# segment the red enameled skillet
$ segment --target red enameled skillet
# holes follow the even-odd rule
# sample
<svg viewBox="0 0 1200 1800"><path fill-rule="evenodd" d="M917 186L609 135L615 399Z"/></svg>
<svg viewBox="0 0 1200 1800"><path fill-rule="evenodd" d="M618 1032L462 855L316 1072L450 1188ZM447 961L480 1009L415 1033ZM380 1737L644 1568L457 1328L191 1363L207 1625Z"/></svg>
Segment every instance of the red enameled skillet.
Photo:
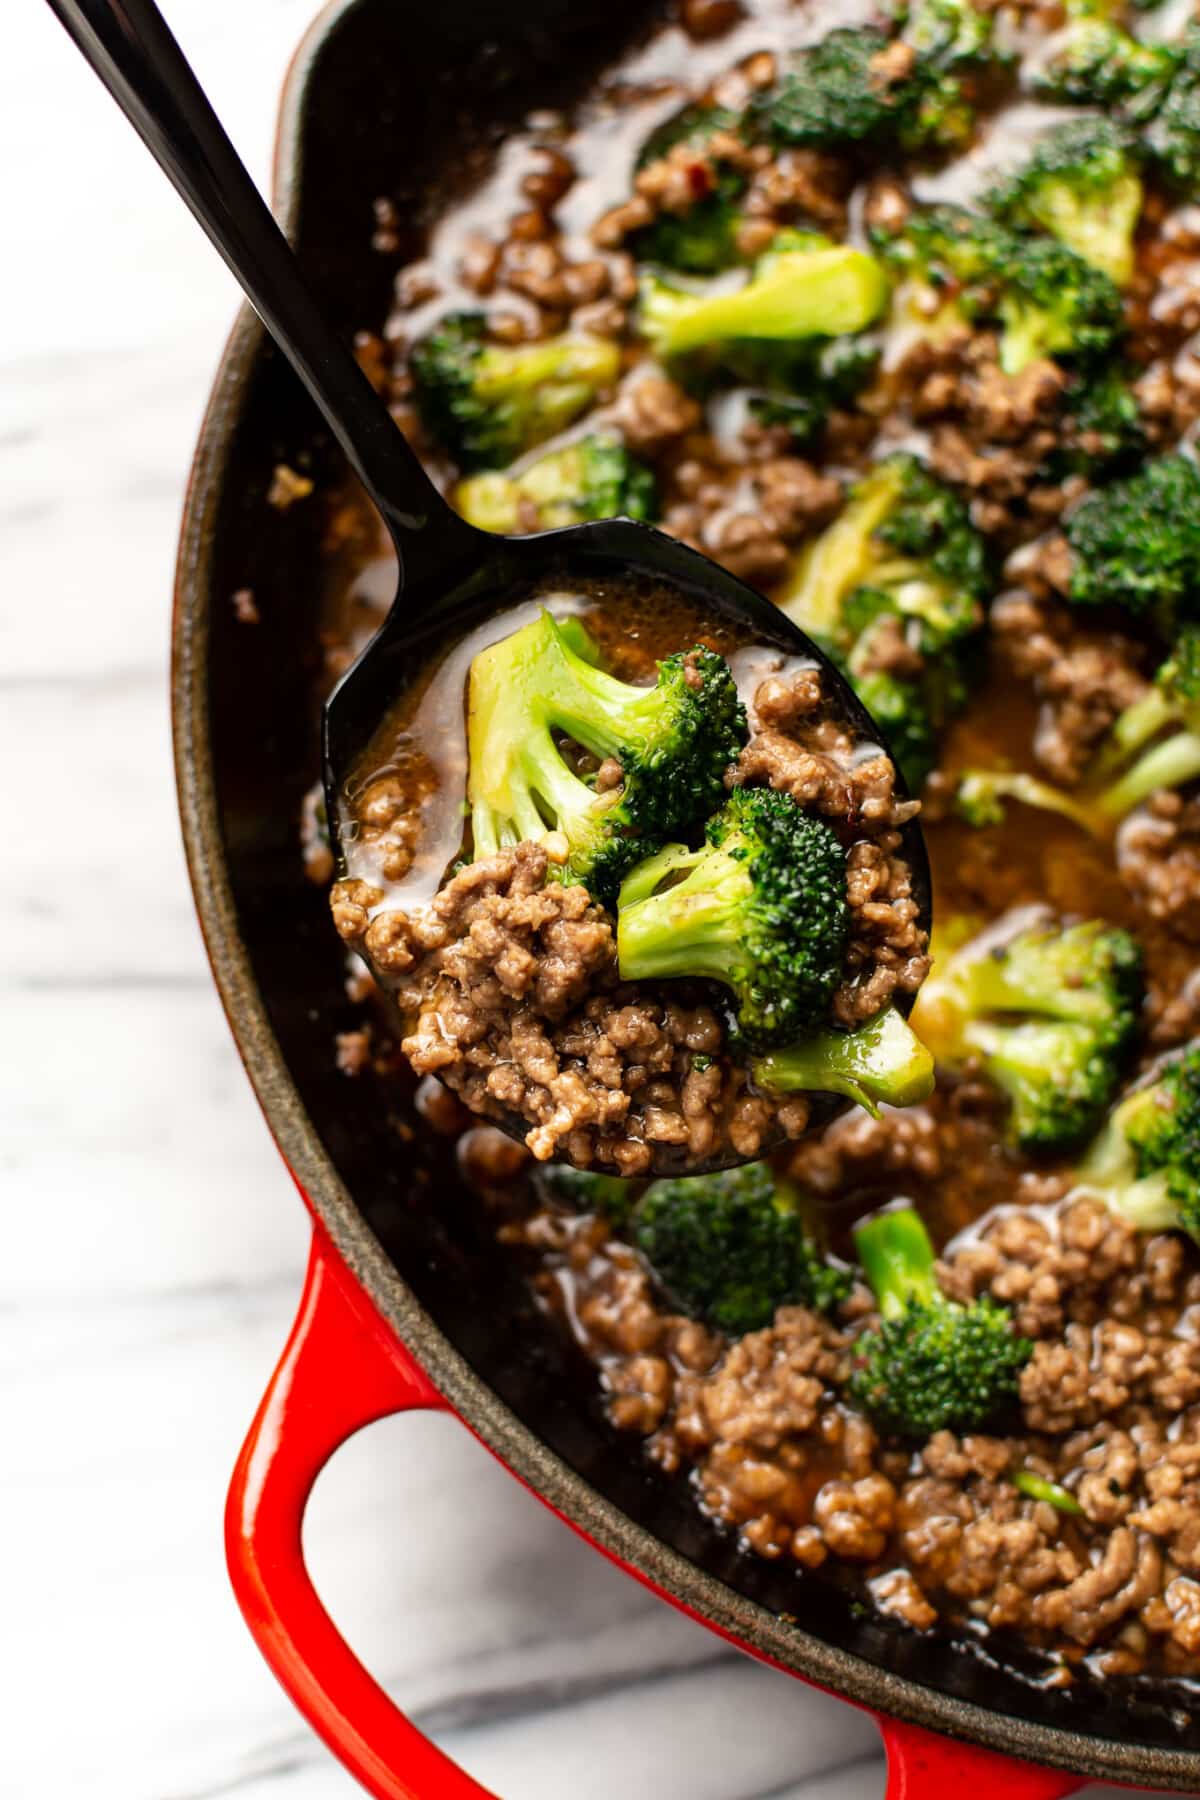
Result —
<svg viewBox="0 0 1200 1800"><path fill-rule="evenodd" d="M607 1426L590 1371L540 1314L480 1223L445 1144L408 1125L367 1077L348 1083L333 1066L332 1034L354 1023L323 894L304 881L295 832L301 797L318 772L316 688L323 578L318 509L273 512L264 502L275 463L303 459L332 481L342 473L299 386L248 312L237 325L221 367L195 460L177 569L173 687L177 773L191 876L216 977L244 1063L313 1221L312 1258L294 1329L235 1469L226 1520L230 1572L252 1633L289 1694L344 1764L381 1800L486 1794L410 1724L352 1654L320 1604L303 1565L300 1519L322 1464L356 1429L390 1413L420 1408L452 1411L545 1503L629 1573L739 1647L876 1715L888 1751L890 1800L969 1786L978 1799L1049 1800L1093 1779L1200 1792L1200 1734L1179 1687L1087 1683L1059 1692L951 1637L923 1638L855 1608L834 1584L747 1556L699 1515L682 1481L649 1476L637 1442ZM622 0L448 0L420 9L403 0L349 0L322 14L296 59L285 94L277 169L279 211L331 318L347 332L386 315L393 264L369 251L372 200L386 193L412 218L533 106L567 104L648 22L646 5ZM230 597L253 590L262 623L239 624Z"/></svg>

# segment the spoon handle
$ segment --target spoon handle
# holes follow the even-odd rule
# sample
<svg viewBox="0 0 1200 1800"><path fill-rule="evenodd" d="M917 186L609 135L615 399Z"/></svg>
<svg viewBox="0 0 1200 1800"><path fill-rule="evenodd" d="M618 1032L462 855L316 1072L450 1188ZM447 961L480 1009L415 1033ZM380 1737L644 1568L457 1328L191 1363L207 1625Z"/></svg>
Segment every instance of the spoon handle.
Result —
<svg viewBox="0 0 1200 1800"><path fill-rule="evenodd" d="M466 551L480 535L459 518L440 495L350 351L326 321L283 234L250 177L153 0L47 0L51 8L192 211L305 386L395 538L408 582L417 562L431 571Z"/></svg>

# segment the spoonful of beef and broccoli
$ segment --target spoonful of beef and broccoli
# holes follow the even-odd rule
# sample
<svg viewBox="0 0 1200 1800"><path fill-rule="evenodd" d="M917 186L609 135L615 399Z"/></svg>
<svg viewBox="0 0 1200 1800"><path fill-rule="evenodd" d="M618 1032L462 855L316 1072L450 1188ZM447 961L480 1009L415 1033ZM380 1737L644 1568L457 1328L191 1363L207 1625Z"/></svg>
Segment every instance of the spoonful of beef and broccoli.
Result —
<svg viewBox="0 0 1200 1800"><path fill-rule="evenodd" d="M539 1160L563 1159L628 1177L728 1166L802 1134L850 1100L872 1111L925 1098L932 1084L932 1061L903 1018L928 965L924 916L905 844L915 805L902 794L891 758L848 731L823 696L822 670L813 662L755 650L740 694L734 665L704 642L657 659L653 682L634 684L609 671L581 616L542 610L472 656L467 674L461 839L442 844L439 879L388 880L388 851L361 829L378 789L364 774L365 803L342 818L349 874L334 888L334 917L343 936L395 999L404 1022L403 1051L418 1074L437 1076L474 1110L519 1137ZM402 723L377 752L384 762L410 733Z"/></svg>
<svg viewBox="0 0 1200 1800"><path fill-rule="evenodd" d="M347 873L333 894L338 928L396 993L407 1022L405 1049L417 1070L438 1073L472 1106L521 1136L536 1156L607 1164L624 1173L733 1164L802 1131L850 1095L864 1104L918 1094L931 1078L902 1017L927 967L929 876L916 816L870 716L840 668L790 617L728 571L648 525L653 484L607 423L583 438L570 429L620 384L623 357L614 340L572 327L530 343L499 343L484 313L448 312L413 350L411 375L426 430L454 456L465 479L448 502L323 311L151 0L50 0L53 9L206 230L305 386L394 540L401 581L388 617L326 703L323 778L332 851ZM641 584L680 596L718 634L769 655L790 699L746 697L704 635L673 645L647 686L611 673L587 632L546 612L474 657L469 684L467 827L457 858L429 905L410 914L346 867L355 777L395 698L443 648L556 587L624 589ZM729 372L823 405L872 360L856 353L853 376L825 367L819 346L864 332L886 307L891 277L874 252L789 228L760 249L740 280L693 291L648 273L640 286L639 331L663 363L718 382Z"/></svg>

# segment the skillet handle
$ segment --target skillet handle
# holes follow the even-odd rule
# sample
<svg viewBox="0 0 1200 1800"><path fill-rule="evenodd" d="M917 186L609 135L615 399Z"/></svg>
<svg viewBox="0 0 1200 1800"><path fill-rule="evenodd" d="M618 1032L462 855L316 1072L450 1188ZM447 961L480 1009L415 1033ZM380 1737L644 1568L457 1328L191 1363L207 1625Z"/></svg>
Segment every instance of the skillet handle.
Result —
<svg viewBox="0 0 1200 1800"><path fill-rule="evenodd" d="M228 1495L225 1523L227 1561L237 1598L257 1646L288 1694L326 1744L375 1800L496 1800L422 1735L374 1680L340 1635L317 1595L304 1562L301 1535L305 1507L316 1477L334 1451L356 1431L382 1417L410 1410L451 1410L403 1348L355 1294L354 1284L326 1234L315 1229L305 1284L294 1326L238 1459Z"/></svg>
<svg viewBox="0 0 1200 1800"><path fill-rule="evenodd" d="M879 1715L877 1720L885 1747L888 1777L885 1800L939 1800L956 1793L974 1800L1056 1800L1079 1791L1084 1782L1069 1772L1041 1767L933 1733L921 1727Z"/></svg>

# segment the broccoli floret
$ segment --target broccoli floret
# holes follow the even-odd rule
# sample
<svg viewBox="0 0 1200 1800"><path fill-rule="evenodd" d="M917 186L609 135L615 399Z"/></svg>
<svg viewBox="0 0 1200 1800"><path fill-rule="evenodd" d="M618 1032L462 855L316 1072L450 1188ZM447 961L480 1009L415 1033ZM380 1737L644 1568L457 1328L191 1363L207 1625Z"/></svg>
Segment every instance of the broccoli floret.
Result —
<svg viewBox="0 0 1200 1800"><path fill-rule="evenodd" d="M784 589L774 595L780 607L839 663L879 725L909 785L918 787L933 764L937 734L966 698L968 659L983 618L983 601L990 588L986 549L961 500L910 455L897 455L880 462L854 487L840 516L802 552ZM879 651L883 635L897 632L922 664L919 675L891 673Z"/></svg>
<svg viewBox="0 0 1200 1800"><path fill-rule="evenodd" d="M850 1271L825 1257L804 1228L795 1191L775 1179L768 1164L760 1163L706 1176L652 1182L634 1211L632 1234L635 1245L649 1261L674 1305L733 1337L768 1326L780 1305L801 1304L831 1312L850 1292Z"/></svg>
<svg viewBox="0 0 1200 1800"><path fill-rule="evenodd" d="M933 1093L935 1075L933 1058L894 1005L890 1005L879 1014L850 1032L829 1029L753 1061L752 1072L756 1085L771 1093L834 1093L847 1096L875 1117L883 1104L900 1107L918 1104Z"/></svg>
<svg viewBox="0 0 1200 1800"><path fill-rule="evenodd" d="M1123 312L1119 290L1111 277L1056 240L1019 240L995 309L1002 327L1000 362L1005 373L1016 374L1039 358L1067 358L1084 360L1107 353L1123 326Z"/></svg>
<svg viewBox="0 0 1200 1800"><path fill-rule="evenodd" d="M627 1221L639 1188L638 1182L591 1169L578 1169L569 1164L547 1164L538 1168L534 1177L537 1187L549 1197L582 1213L600 1214L619 1226Z"/></svg>
<svg viewBox="0 0 1200 1800"><path fill-rule="evenodd" d="M901 25L901 38L915 50L920 64L934 64L941 71L975 69L996 58L993 42L994 13L978 9L964 0L904 0L896 12Z"/></svg>
<svg viewBox="0 0 1200 1800"><path fill-rule="evenodd" d="M829 824L805 813L789 795L769 788L737 788L708 825L706 845L695 851L676 845L631 871L621 889L618 917L618 970L625 981L707 977L731 990L738 1035L749 1049L762 1050L788 1042L819 1027L842 975L849 921L844 850Z"/></svg>
<svg viewBox="0 0 1200 1800"><path fill-rule="evenodd" d="M743 346L745 340L786 342L858 332L877 316L886 301L887 281L879 262L868 252L809 233L782 231L755 264L748 280L737 289L690 291L669 285L652 271L642 275L639 328L655 352L667 359L703 352L717 365L730 355L729 345Z"/></svg>
<svg viewBox="0 0 1200 1800"><path fill-rule="evenodd" d="M795 52L777 85L755 97L747 112L751 127L775 145L821 148L863 147L877 151L898 144L906 148L959 143L972 129L973 115L960 75L984 60L989 50L990 20L958 0L916 0L902 14L901 39L918 53L911 67L895 54L896 39L880 29L838 27L816 44Z"/></svg>
<svg viewBox="0 0 1200 1800"><path fill-rule="evenodd" d="M936 1281L934 1248L916 1210L902 1205L869 1218L854 1230L855 1250L879 1305L880 1323L857 1338L849 1387L852 1397L886 1434L920 1441L945 1428L959 1432L980 1430L1017 1398L1019 1375L1032 1353L1032 1343L1014 1333L1010 1311L986 1295L964 1306L945 1297Z"/></svg>
<svg viewBox="0 0 1200 1800"><path fill-rule="evenodd" d="M1187 456L1168 453L1149 462L1136 474L1089 493L1069 516L1065 532L1071 554L1069 598L1077 605L1118 605L1154 624L1166 638L1173 634L1177 619L1195 609L1200 588L1200 467Z"/></svg>
<svg viewBox="0 0 1200 1800"><path fill-rule="evenodd" d="M1031 1470L1023 1469L1014 1472L1011 1477L1012 1484L1020 1493L1036 1501L1048 1503L1056 1510L1069 1515L1083 1515L1083 1509L1076 1497L1065 1487Z"/></svg>
<svg viewBox="0 0 1200 1800"><path fill-rule="evenodd" d="M559 432L595 401L598 393L616 381L621 355L616 342L575 332L514 347L487 343L485 316L477 313L452 313L412 349L411 367L417 403L424 425L464 469L506 467L534 446Z"/></svg>
<svg viewBox="0 0 1200 1800"><path fill-rule="evenodd" d="M1123 324L1121 292L1110 277L1056 240L1021 236L994 221L955 206L934 206L914 212L899 235L876 234L876 243L901 283L897 296L897 322L936 338L955 324L994 321L1001 328L1000 363L1004 372L1013 376L1038 357L1090 360L1109 351Z"/></svg>
<svg viewBox="0 0 1200 1800"><path fill-rule="evenodd" d="M794 52L778 84L754 97L747 112L751 127L777 145L823 148L895 141L914 113L916 97L910 79L888 80L880 76L880 61L892 40L878 29L839 27L817 43Z"/></svg>
<svg viewBox="0 0 1200 1800"><path fill-rule="evenodd" d="M1083 119L1060 126L1041 139L1027 163L989 196L989 207L1005 224L1020 230L1044 230L1122 287L1133 273L1133 239L1142 205L1143 187L1128 132L1108 119Z"/></svg>
<svg viewBox="0 0 1200 1800"><path fill-rule="evenodd" d="M993 43L993 13L976 9L965 0L909 0L898 9L902 22L901 39L916 51L917 62L911 79L917 91L911 120L903 121L900 141L907 147L956 145L970 136L974 123L974 110L971 100L974 75L1012 60L997 53Z"/></svg>
<svg viewBox="0 0 1200 1800"><path fill-rule="evenodd" d="M1135 1031L1142 994L1142 960L1139 945L1126 931L1095 921L1064 926L1038 922L1019 926L1008 938L986 934L936 962L912 1010L912 1027L938 1060L951 1066L978 1055L988 1076L1010 1100L1010 1136L1023 1151L1067 1150L1088 1138L1119 1085Z"/></svg>
<svg viewBox="0 0 1200 1800"><path fill-rule="evenodd" d="M483 472L459 482L452 498L457 509L469 522L485 530L507 534L569 526L588 520L621 517L653 521L658 511L655 476L615 439L592 435L540 457L520 473Z"/></svg>
<svg viewBox="0 0 1200 1800"><path fill-rule="evenodd" d="M1170 184L1188 194L1194 194L1200 182L1200 28L1192 25L1178 48L1178 61L1163 103L1146 130L1145 145L1158 170Z"/></svg>
<svg viewBox="0 0 1200 1800"><path fill-rule="evenodd" d="M1056 37L1051 55L1040 64L1033 91L1048 97L1096 106L1109 112L1118 107L1133 121L1145 120L1159 106L1179 60L1179 48L1165 43L1142 43L1113 16L1117 10L1109 0L1069 0L1067 25Z"/></svg>
<svg viewBox="0 0 1200 1800"><path fill-rule="evenodd" d="M1130 372L1119 365L1105 365L1096 370L1078 372L1066 396L1063 442L1051 459L1051 474L1059 481L1073 474L1083 474L1093 481L1130 472L1143 461L1148 443Z"/></svg>
<svg viewBox="0 0 1200 1800"><path fill-rule="evenodd" d="M1139 1229L1152 1231L1179 1228L1200 1242L1200 1041L1194 1041L1165 1058L1117 1104L1078 1168L1079 1185L1099 1193L1111 1208Z"/></svg>
<svg viewBox="0 0 1200 1800"><path fill-rule="evenodd" d="M725 370L750 390L748 405L751 415L765 425L788 427L796 448L807 446L819 436L831 411L850 405L875 374L880 360L880 345L867 335L849 335L825 340L807 340L791 344L748 340L723 347L722 356Z"/></svg>
<svg viewBox="0 0 1200 1800"><path fill-rule="evenodd" d="M727 162L700 155L716 133L736 131L739 117L725 108L690 104L655 130L645 142L635 164L638 171L664 157L679 145L694 146L698 157L692 171L699 195L684 213L661 211L651 224L631 235L629 247L637 259L696 274L712 274L744 260L737 247L737 233L741 220L739 202L748 183L745 171Z"/></svg>
<svg viewBox="0 0 1200 1800"><path fill-rule="evenodd" d="M561 626L545 611L530 624L478 654L471 664L468 695L469 801L476 859L502 847L556 832L566 839L567 860L555 870L561 879L582 881L599 900L610 900L626 868L671 832L703 818L724 792L723 773L746 740L747 724L730 670L722 658L701 647L662 661L654 687L632 687L597 667L595 648L575 621ZM600 794L569 766L553 734L563 732L598 758L616 757L625 776L621 787Z"/></svg>

